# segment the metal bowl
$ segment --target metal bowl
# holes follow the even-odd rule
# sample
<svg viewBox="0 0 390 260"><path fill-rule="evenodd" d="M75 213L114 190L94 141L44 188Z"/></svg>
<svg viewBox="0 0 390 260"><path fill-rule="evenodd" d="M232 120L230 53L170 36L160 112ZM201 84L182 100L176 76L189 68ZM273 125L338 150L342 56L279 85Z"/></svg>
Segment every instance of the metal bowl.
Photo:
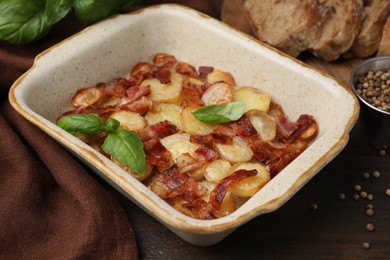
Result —
<svg viewBox="0 0 390 260"><path fill-rule="evenodd" d="M363 77L370 71L386 70L390 69L390 56L380 56L368 59L358 65L353 70L350 79L351 88L359 99L361 104L361 115L363 122L363 138L372 146L377 150L388 149L390 146L390 112L382 110L374 106L364 99L357 91L357 86L359 82L359 78Z"/></svg>

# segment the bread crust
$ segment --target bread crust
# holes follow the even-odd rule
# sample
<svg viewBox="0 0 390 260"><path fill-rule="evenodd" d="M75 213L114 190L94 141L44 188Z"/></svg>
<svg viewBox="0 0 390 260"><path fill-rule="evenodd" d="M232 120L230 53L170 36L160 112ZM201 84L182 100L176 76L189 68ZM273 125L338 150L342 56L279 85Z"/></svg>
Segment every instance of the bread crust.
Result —
<svg viewBox="0 0 390 260"><path fill-rule="evenodd" d="M244 4L244 9L247 15L250 24L256 36L262 41L271 45L294 57L298 56L301 52L306 50L308 42L312 41L318 34L326 18L326 13L316 0L293 1L279 0L247 0Z"/></svg>
<svg viewBox="0 0 390 260"><path fill-rule="evenodd" d="M383 29L382 39L381 39L378 50L377 55L378 56L390 55L390 17L388 17Z"/></svg>
<svg viewBox="0 0 390 260"><path fill-rule="evenodd" d="M349 51L342 56L346 58L351 57L356 57L363 58L371 56L375 54L378 50L379 46L382 36L384 26L388 17L390 13L390 1L376 0L366 0L364 8L364 17L361 29Z"/></svg>

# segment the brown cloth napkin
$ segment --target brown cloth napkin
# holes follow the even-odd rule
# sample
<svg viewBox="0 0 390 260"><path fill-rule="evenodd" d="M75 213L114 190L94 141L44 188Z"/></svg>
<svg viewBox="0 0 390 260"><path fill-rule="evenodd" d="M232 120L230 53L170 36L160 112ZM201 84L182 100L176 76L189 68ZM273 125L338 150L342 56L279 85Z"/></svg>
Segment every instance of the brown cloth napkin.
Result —
<svg viewBox="0 0 390 260"><path fill-rule="evenodd" d="M56 259L60 258L71 259L89 258L98 259L138 259L138 249L131 223L117 199L95 179L92 172L86 168L77 160L46 134L19 115L10 105L7 98L9 89L13 82L32 66L34 57L42 51L85 27L71 14L53 28L49 35L37 42L27 45L17 46L0 41L0 234L0 259ZM197 9L210 15L215 15L210 1L149 1L152 5L166 2L177 3Z"/></svg>

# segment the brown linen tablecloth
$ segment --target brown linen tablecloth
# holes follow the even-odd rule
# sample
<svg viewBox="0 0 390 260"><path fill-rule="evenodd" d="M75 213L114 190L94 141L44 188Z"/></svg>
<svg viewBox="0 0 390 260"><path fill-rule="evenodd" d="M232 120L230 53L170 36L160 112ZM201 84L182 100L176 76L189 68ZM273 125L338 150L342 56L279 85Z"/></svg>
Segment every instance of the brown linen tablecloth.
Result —
<svg viewBox="0 0 390 260"><path fill-rule="evenodd" d="M138 251L136 241L131 223L119 203L111 193L107 190L93 177L91 172L46 134L19 115L10 105L7 98L9 89L14 81L31 67L35 56L47 48L86 27L70 13L66 18L56 25L46 37L34 43L19 46L0 41L0 217L0 259L44 259L71 258L138 259ZM209 1L167 1L155 0L148 3L157 4L166 2L177 3L191 7L213 16L215 13Z"/></svg>

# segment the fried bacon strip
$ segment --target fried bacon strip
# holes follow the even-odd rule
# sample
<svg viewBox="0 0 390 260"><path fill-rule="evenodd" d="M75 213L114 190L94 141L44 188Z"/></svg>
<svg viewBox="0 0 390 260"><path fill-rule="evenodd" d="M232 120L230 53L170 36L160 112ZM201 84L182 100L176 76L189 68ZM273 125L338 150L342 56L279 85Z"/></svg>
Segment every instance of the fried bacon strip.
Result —
<svg viewBox="0 0 390 260"><path fill-rule="evenodd" d="M210 202L213 207L218 210L220 209L221 205L222 202L229 188L230 184L239 182L246 178L252 177L256 175L258 173L256 169L250 170L240 169L231 174L220 181L218 183L212 191L210 195Z"/></svg>
<svg viewBox="0 0 390 260"><path fill-rule="evenodd" d="M191 65L187 63L181 62L179 62L176 67L176 72L180 73L181 74L186 75L193 78L197 79L201 79L200 78L195 68Z"/></svg>
<svg viewBox="0 0 390 260"><path fill-rule="evenodd" d="M294 142L277 144L262 140L260 136L249 120L247 116L243 115L240 119L229 124L238 136L242 138L245 143L249 146L253 153L255 158L260 162L268 166L270 170L271 175L274 176L278 173L301 153L303 152L307 145L306 141L300 140L295 140Z"/></svg>
<svg viewBox="0 0 390 260"><path fill-rule="evenodd" d="M188 202L194 201L195 199L199 198L204 195L208 190L202 186L188 175L185 173L181 173L176 165L175 165L170 168L161 172L159 176L162 182L167 185L167 186L172 192L168 193L164 199L173 198L181 198Z"/></svg>
<svg viewBox="0 0 390 260"><path fill-rule="evenodd" d="M230 184L239 182L246 178L248 178L257 175L257 170L246 170L242 169L235 172L221 180L214 188L210 195L210 200L211 201L207 202L202 199L198 199L194 201L187 203L183 203L182 207L188 210L186 213L191 216L195 218L208 220L222 217L223 215L220 209L222 202L229 188Z"/></svg>
<svg viewBox="0 0 390 260"><path fill-rule="evenodd" d="M151 126L138 130L137 133L140 137L144 143L144 149L146 153L147 157L147 162L151 164L151 165L155 165L164 168L168 168L172 166L172 156L170 152L160 143L159 139L160 139L178 132L177 127L168 121L166 119L165 121L157 123Z"/></svg>

